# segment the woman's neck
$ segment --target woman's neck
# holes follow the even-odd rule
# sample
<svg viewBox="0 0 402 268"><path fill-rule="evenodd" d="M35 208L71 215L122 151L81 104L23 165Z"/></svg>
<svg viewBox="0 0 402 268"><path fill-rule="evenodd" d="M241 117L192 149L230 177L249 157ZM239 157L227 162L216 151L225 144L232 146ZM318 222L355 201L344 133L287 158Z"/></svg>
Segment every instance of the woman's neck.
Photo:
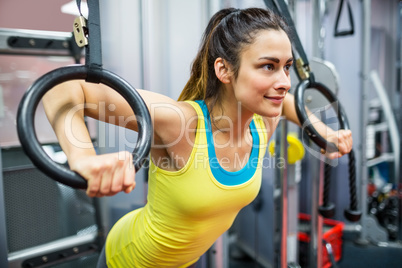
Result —
<svg viewBox="0 0 402 268"><path fill-rule="evenodd" d="M211 126L213 132L218 131L225 133L225 132L229 132L235 137L244 137L249 131L249 125L253 117L253 113L245 109L238 101L233 98L224 97L219 104L218 102L214 107L210 107L209 103L206 104L212 112L210 116L211 118Z"/></svg>

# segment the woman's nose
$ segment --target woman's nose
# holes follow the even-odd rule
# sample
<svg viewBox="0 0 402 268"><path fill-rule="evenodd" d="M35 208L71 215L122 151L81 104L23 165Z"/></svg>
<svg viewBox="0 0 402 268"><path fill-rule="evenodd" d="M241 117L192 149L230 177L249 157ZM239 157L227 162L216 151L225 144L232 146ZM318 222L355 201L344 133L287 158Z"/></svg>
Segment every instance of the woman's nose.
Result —
<svg viewBox="0 0 402 268"><path fill-rule="evenodd" d="M288 91L290 89L291 85L291 81L289 73L285 72L286 71L281 71L278 75L277 83L275 88L279 90L284 90Z"/></svg>

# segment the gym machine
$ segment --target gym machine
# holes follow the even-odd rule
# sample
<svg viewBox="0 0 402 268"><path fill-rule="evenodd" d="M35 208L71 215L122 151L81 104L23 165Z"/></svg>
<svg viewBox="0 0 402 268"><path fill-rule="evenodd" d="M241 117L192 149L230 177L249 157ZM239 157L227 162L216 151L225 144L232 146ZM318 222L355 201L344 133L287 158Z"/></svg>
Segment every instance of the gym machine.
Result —
<svg viewBox="0 0 402 268"><path fill-rule="evenodd" d="M364 208L362 218L362 229L356 243L363 245L371 244L378 245L382 247L401 248L400 242L402 229L400 212L401 204L401 200L399 196L400 188L401 147L400 130L398 130L397 119L392 110L393 106L382 83L377 71L371 69L372 47L377 45L372 42L372 35L377 34L372 29L372 0L366 0L362 2L363 21L362 26L362 52L361 100L362 118L360 128L362 140L368 141L362 144L361 168L362 184L363 189L369 189L374 183L369 181L369 169L374 167L382 163L391 163L392 168L390 173L392 174L389 179L389 185L395 184L396 188L393 195L391 188L385 187L374 192L369 195L367 191L361 191L361 199L368 202L363 202ZM391 152L382 152L378 156L375 147L377 133L385 132L389 132ZM400 26L402 6L400 2L396 7L397 13L397 28L399 39L397 39L397 56L399 53L399 61L396 65L397 67L399 63L399 71L397 68L397 90L400 96L400 57ZM372 86L374 88L378 103L369 101L369 94ZM379 112L383 114L384 119L381 119ZM399 120L400 118L400 105L399 107ZM384 221L380 223L382 217Z"/></svg>
<svg viewBox="0 0 402 268"><path fill-rule="evenodd" d="M13 70L6 65L8 62L33 64L41 67L36 71L41 72L67 62L70 64L79 61L82 57L82 50L74 44L73 33L14 29L0 29L0 57L5 58L2 62L2 75L11 77L2 81L0 85L4 99L0 106L3 115L0 121L2 128L1 144L0 205L0 230L2 234L0 242L0 267L39 267L66 265L82 267L96 263L98 255L97 251L103 244L103 236L97 200L91 200L81 191L72 189L50 179L38 170L23 152L16 138L17 134L15 129L11 127L15 121L16 105L26 88L21 88L17 81L18 77L12 75ZM59 150L55 137L49 134L51 127L46 125L45 116L42 109L38 107L37 114L37 132L46 149L52 156L56 156L55 151ZM22 78L24 82L35 77L30 76ZM58 63L52 59L59 59Z"/></svg>

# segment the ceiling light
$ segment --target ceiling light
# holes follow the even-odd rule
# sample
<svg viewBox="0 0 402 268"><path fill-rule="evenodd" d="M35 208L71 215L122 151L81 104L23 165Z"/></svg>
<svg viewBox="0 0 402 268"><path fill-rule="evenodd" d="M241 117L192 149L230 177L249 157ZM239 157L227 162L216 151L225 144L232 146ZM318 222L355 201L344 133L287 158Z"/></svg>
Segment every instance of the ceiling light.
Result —
<svg viewBox="0 0 402 268"><path fill-rule="evenodd" d="M74 0L61 6L61 12L67 14L75 15L76 16L80 16L80 14L77 6L77 2ZM83 16L87 18L88 18L88 11L87 2L85 1L81 1L81 11Z"/></svg>

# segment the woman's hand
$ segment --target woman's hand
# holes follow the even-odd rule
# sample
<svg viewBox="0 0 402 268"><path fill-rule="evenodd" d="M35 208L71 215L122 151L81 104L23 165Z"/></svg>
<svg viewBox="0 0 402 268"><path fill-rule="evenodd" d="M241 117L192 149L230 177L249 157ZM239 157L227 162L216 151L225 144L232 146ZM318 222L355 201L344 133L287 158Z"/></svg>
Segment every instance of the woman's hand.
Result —
<svg viewBox="0 0 402 268"><path fill-rule="evenodd" d="M346 154L347 154L352 150L353 142L352 138L352 134L350 130L342 130L344 129L337 131L331 131L331 133L326 138L328 142L332 142L333 143L337 146L338 150L338 152L334 152L330 153L325 151L326 150L321 149L321 153L325 154L325 156L331 159L333 159L341 157Z"/></svg>
<svg viewBox="0 0 402 268"><path fill-rule="evenodd" d="M95 197L112 196L122 191L129 194L135 187L135 169L133 163L132 154L128 152L118 152L109 154L85 156L70 162L70 168L78 173L87 180L88 184L87 190L86 192L89 197Z"/></svg>

